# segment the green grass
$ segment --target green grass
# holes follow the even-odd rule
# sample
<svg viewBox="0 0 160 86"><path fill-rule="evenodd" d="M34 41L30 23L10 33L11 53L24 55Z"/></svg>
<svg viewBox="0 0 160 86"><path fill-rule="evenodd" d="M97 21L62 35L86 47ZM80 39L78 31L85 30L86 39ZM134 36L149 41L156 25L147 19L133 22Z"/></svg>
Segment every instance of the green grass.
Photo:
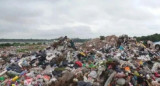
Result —
<svg viewBox="0 0 160 86"><path fill-rule="evenodd" d="M16 52L28 52L30 50L28 49L17 49Z"/></svg>

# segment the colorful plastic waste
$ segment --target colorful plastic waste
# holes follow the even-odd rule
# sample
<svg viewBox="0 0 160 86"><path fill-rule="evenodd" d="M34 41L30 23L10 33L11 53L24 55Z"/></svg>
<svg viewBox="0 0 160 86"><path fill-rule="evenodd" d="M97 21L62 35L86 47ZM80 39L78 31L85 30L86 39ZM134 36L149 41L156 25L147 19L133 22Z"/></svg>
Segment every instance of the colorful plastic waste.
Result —
<svg viewBox="0 0 160 86"><path fill-rule="evenodd" d="M6 79L4 77L0 77L0 81L4 81Z"/></svg>
<svg viewBox="0 0 160 86"><path fill-rule="evenodd" d="M14 82L20 77L16 76L11 80Z"/></svg>
<svg viewBox="0 0 160 86"><path fill-rule="evenodd" d="M141 41L141 43L137 42L134 38L125 35L123 36L108 36L102 40L98 38L89 40L89 41L82 43L76 43L65 37L60 38L52 44L47 44L48 48L34 52L31 51L22 55L14 55L10 54L10 50L5 56L7 57L4 59L0 57L2 59L7 62L2 64L4 65L2 67L0 63L1 70L0 71L0 86L78 86L135 86L159 86L160 76L160 51L156 51L155 49L145 47ZM1 55L5 52L0 52ZM13 63L6 63L11 62Z"/></svg>

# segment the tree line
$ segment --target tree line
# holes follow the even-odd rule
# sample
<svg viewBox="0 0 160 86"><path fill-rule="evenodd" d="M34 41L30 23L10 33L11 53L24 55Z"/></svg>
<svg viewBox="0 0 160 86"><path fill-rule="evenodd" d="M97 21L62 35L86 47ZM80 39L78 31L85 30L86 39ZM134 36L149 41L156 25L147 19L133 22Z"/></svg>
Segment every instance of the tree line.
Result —
<svg viewBox="0 0 160 86"><path fill-rule="evenodd" d="M138 37L133 37L137 39L137 41L148 41L149 40L155 42L160 41L160 34L156 33L151 35Z"/></svg>

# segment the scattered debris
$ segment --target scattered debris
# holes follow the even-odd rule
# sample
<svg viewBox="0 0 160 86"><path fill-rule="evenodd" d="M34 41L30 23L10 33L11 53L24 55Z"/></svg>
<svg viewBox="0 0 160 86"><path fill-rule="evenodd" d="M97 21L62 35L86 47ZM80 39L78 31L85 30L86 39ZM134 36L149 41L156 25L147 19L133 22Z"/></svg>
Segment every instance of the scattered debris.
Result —
<svg viewBox="0 0 160 86"><path fill-rule="evenodd" d="M13 51L8 52L1 50L0 55L0 86L65 86L122 86L160 86L160 63L159 65L160 57L160 52L156 49L150 46L152 42L148 40L148 46L144 46L143 42L138 42L133 38L125 35L118 37L114 35L105 37L101 36L100 38L93 39L82 44L78 46L70 39L67 36L59 38L59 41L55 42L45 49L35 52L31 51L26 53L22 55L18 54Z"/></svg>

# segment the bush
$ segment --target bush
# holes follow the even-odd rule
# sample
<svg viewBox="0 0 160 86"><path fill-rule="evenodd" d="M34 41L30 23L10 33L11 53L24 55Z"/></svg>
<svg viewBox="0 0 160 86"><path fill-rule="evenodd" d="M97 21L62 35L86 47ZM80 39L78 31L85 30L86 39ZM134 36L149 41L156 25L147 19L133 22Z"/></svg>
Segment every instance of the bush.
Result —
<svg viewBox="0 0 160 86"><path fill-rule="evenodd" d="M105 37L104 36L100 36L100 40L105 40Z"/></svg>

